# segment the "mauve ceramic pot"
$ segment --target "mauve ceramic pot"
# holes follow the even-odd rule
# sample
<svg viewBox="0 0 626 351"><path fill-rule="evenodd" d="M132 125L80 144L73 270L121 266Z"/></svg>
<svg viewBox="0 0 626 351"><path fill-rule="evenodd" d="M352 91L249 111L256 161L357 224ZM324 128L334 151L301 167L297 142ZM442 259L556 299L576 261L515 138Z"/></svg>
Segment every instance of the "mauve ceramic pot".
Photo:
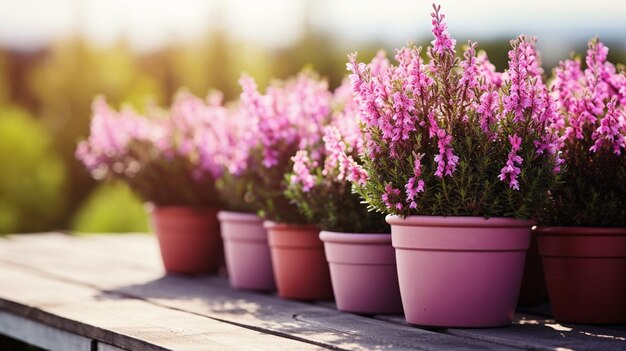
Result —
<svg viewBox="0 0 626 351"><path fill-rule="evenodd" d="M272 264L277 287L278 295L284 298L302 300L329 300L333 299L333 293L328 265L325 257L323 244L319 238L319 230L313 226L302 226L282 224L265 220L264 225L268 232L268 236L271 252Z"/></svg>
<svg viewBox="0 0 626 351"><path fill-rule="evenodd" d="M271 258L267 235L262 219L255 214L234 212L220 211L218 217L220 224L230 285L235 288L265 291L275 291L275 283L272 268Z"/></svg>
<svg viewBox="0 0 626 351"><path fill-rule="evenodd" d="M538 231L539 235L539 250L542 258L553 315L556 320L562 322L593 324L626 324L626 228L561 227L539 227Z"/></svg>
<svg viewBox="0 0 626 351"><path fill-rule="evenodd" d="M379 314L402 313L402 305L398 282L394 249L391 245L391 234L368 234L342 233L322 231L319 236L323 242L330 269L332 283L337 309L341 311L370 314Z"/></svg>
<svg viewBox="0 0 626 351"><path fill-rule="evenodd" d="M222 261L222 246L216 209L208 208L200 209L188 207L168 206L166 207L156 207L150 211L152 225L158 238L164 266L167 273L193 274L216 273Z"/></svg>
<svg viewBox="0 0 626 351"><path fill-rule="evenodd" d="M529 246L530 233L533 222L506 218L410 216L403 219L397 216L387 216L386 220L391 225L392 243L395 248L401 295L406 319L410 324L444 327L493 327L509 325L513 319L521 283L526 252Z"/></svg>

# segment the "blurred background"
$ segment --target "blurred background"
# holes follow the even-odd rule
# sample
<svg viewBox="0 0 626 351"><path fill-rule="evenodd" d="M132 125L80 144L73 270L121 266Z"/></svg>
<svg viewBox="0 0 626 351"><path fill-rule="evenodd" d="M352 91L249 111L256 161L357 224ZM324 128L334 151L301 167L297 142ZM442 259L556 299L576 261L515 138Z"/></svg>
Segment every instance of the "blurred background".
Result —
<svg viewBox="0 0 626 351"><path fill-rule="evenodd" d="M361 60L369 60L380 47L390 51L411 41L424 45L430 41L430 2L413 0L104 0L1 0L0 5L0 233L66 230L106 232L123 231L144 231L148 228L143 206L128 189L115 185L97 185L74 158L75 143L87 135L93 95L104 94L115 106L127 101L140 110L148 101L167 105L180 86L203 96L212 88L221 89L229 100L239 95L237 81L242 71L249 73L263 86L273 77L284 78L308 65L326 76L333 87L338 85L345 73L346 54L357 51ZM610 47L610 60L615 63L626 63L626 7L621 0L575 1L459 1L441 1L452 35L461 43L471 38L479 43L499 70L505 69L509 40L522 33L538 36L546 72L574 52L582 55L590 38L598 36Z"/></svg>

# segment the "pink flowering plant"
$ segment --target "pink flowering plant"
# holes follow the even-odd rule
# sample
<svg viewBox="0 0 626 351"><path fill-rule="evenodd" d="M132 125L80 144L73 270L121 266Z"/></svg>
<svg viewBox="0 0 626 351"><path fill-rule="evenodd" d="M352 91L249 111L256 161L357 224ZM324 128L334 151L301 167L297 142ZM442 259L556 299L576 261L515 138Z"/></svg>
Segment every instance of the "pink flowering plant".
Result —
<svg viewBox="0 0 626 351"><path fill-rule="evenodd" d="M354 162L347 171L348 178L371 207L379 212L403 216L414 215L469 216L533 218L545 209L548 191L556 184L561 161L559 157L559 140L554 131L558 115L556 102L543 80L541 66L534 39L522 36L511 42L508 70L497 74L484 53L476 54L476 43L469 42L459 59L456 55L456 42L450 35L439 6L433 6L432 20L434 39L427 50L429 60L425 63L420 54L422 49L414 46L405 47L396 51L394 64L386 60L376 60L369 64L357 62L357 54L350 54L347 68L351 73L352 91L359 105L364 149L360 156L362 166Z"/></svg>
<svg viewBox="0 0 626 351"><path fill-rule="evenodd" d="M357 123L358 106L352 96L350 89L349 82L345 81L335 92L331 124L324 129L324 153L322 159L314 160L307 149L300 150L292 157L293 165L293 171L286 176L289 184L285 193L288 199L295 203L300 211L310 222L315 223L323 230L338 232L365 233L389 233L389 228L381 214L369 211L360 196L352 191L352 186L348 179L347 172L352 166L362 149L362 142L359 127Z"/></svg>
<svg viewBox="0 0 626 351"><path fill-rule="evenodd" d="M581 60L577 58L564 61L555 69L552 84L554 98L557 102L557 109L563 118L558 121L556 128L560 131L564 161L563 182L551 193L555 203L550 212L551 217L546 219L546 224L572 226L626 227L626 74L607 61L608 48L595 38L589 42L585 63L586 67L582 69Z"/></svg>
<svg viewBox="0 0 626 351"><path fill-rule="evenodd" d="M222 169L218 161L222 134L220 125L225 117L220 94L211 95L207 101L186 93L180 93L168 111L154 109L149 117L140 115L130 108L125 108L120 111L113 110L102 97L96 98L92 105L93 114L88 138L77 145L76 156L85 166L95 179L120 181L129 185L143 200L159 206L178 206L211 207L219 206L214 182L221 174Z"/></svg>
<svg viewBox="0 0 626 351"><path fill-rule="evenodd" d="M320 160L324 151L322 139L324 126L328 124L330 119L332 94L328 89L327 83L312 72L302 72L295 77L286 81L276 81L267 88L265 94L260 93L252 77L244 76L239 80L242 90L240 101L241 113L247 114L244 129L238 132L241 136L231 148L230 156L226 163L227 174L220 186L228 197L237 197L244 202L232 203L242 208L253 209L262 217L273 221L305 225L308 221L285 195L288 182L285 177L293 168L292 156L300 149L310 150L311 158L316 161Z"/></svg>

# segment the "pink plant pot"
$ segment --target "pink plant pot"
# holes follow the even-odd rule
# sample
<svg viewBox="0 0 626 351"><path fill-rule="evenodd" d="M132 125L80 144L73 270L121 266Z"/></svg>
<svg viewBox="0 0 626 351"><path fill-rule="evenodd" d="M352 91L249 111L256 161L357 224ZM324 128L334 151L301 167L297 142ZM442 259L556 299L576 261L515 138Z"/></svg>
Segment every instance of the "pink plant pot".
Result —
<svg viewBox="0 0 626 351"><path fill-rule="evenodd" d="M328 265L325 257L323 244L319 238L319 230L313 226L300 226L276 223L265 220L264 225L268 232L268 236L271 252L272 264L279 296L287 299L308 300L327 300L332 299L333 293Z"/></svg>
<svg viewBox="0 0 626 351"><path fill-rule="evenodd" d="M562 322L593 324L626 324L626 228L562 227L541 227L537 230L539 234L539 250L542 257L553 315L556 320Z"/></svg>
<svg viewBox="0 0 626 351"><path fill-rule="evenodd" d="M224 244L224 250L230 284L233 288L266 291L275 291L275 284L267 235L262 219L255 214L220 211L218 217L221 227L221 233Z"/></svg>
<svg viewBox="0 0 626 351"><path fill-rule="evenodd" d="M165 269L168 273L194 274L211 273L216 273L222 261L222 246L217 218L217 210L212 208L198 209L189 207L167 206L165 207L156 207L150 212L152 224L157 236Z"/></svg>
<svg viewBox="0 0 626 351"><path fill-rule="evenodd" d="M322 231L319 238L324 242L325 253L329 264L332 283L337 309L341 311L372 314L402 313L402 305L399 288L394 249L391 245L391 234L368 234L342 233Z"/></svg>
<svg viewBox="0 0 626 351"><path fill-rule="evenodd" d="M521 283L526 252L529 246L532 222L508 218L410 216L404 219L397 216L387 216L386 220L391 225L392 243L395 248L401 295L406 319L411 324L444 327L493 327L509 325L513 319Z"/></svg>

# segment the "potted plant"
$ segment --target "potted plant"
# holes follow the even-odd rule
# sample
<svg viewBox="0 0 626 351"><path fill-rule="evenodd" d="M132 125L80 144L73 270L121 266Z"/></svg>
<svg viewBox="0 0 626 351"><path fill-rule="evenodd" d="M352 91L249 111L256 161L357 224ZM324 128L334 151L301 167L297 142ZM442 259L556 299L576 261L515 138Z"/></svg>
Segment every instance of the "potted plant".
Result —
<svg viewBox="0 0 626 351"><path fill-rule="evenodd" d="M383 214L369 212L359 196L351 191L351 184L348 180L346 164L354 162L362 148L359 128L356 121L358 107L352 97L347 80L336 92L336 111L330 126L326 127L324 136L325 152L323 159L314 162L307 150L299 150L292 159L294 161L293 172L288 175L289 183L286 194L298 207L303 215L321 228L320 238L324 243L326 257L328 261L337 310L360 313L398 313L402 311L394 253L389 226L385 223ZM378 60L386 60L379 56Z"/></svg>
<svg viewBox="0 0 626 351"><path fill-rule="evenodd" d="M274 82L267 90L265 94L261 94L252 78L244 76L240 81L243 91L241 95L241 105L254 121L253 127L257 132L257 138L246 147L247 161L245 169L239 176L247 184L244 196L265 220L264 225L267 230L275 279L279 296L286 298L310 300L332 298L332 290L329 271L325 259L322 242L318 239L319 229L305 218L284 194L287 184L284 177L293 167L292 157L299 148L309 148L318 158L323 149L322 140L322 129L329 122L332 93L328 90L327 83L310 72L303 72L292 79L282 82Z"/></svg>
<svg viewBox="0 0 626 351"><path fill-rule="evenodd" d="M608 48L595 38L589 42L584 71L579 59L565 60L555 71L555 77L552 84L559 111L563 118L558 125L562 136L564 164L563 181L552 192L553 206L539 231L539 248L543 261L552 309L555 319L564 322L607 324L626 324L626 240L626 75L607 60Z"/></svg>
<svg viewBox="0 0 626 351"><path fill-rule="evenodd" d="M408 322L421 325L456 327L484 327L511 324L520 287L526 249L529 245L532 219L546 207L547 192L557 182L558 158L557 139L549 128L556 115L555 104L543 82L533 40L522 35L512 42L508 69L503 76L496 75L485 65L486 59L476 60L476 43L469 42L461 60L455 56L455 41L449 34L440 7L433 5L432 19L434 40L428 49L429 63L424 63L420 55L421 49L414 46L398 50L395 57L398 63L380 71L356 62L356 53L349 56L348 68L351 72L352 88L360 107L364 149L361 156L363 166L353 163L351 173L359 174L354 180L355 188L374 210L388 214L396 256L403 307Z"/></svg>
<svg viewBox="0 0 626 351"><path fill-rule="evenodd" d="M220 176L221 169L215 161L212 146L216 145L223 112L219 101L208 103L188 93L180 93L168 112L155 110L150 118L139 115L129 107L118 112L112 109L102 97L95 99L92 106L93 113L89 137L78 145L76 155L96 179L121 181L127 185L149 204L151 219L158 238L165 268L168 273L178 273L191 274L216 272L221 264L221 243L216 215L219 204L215 188L215 179Z"/></svg>
<svg viewBox="0 0 626 351"><path fill-rule="evenodd" d="M224 251L230 284L233 288L266 291L275 291L275 281L272 267L270 251L266 230L263 225L263 219L257 215L252 203L246 194L254 185L251 180L249 151L258 141L259 136L253 116L249 114L240 106L236 106L231 111L225 130L220 161L224 169L222 176L217 180L217 188L223 203L224 209L218 213L224 247Z"/></svg>

